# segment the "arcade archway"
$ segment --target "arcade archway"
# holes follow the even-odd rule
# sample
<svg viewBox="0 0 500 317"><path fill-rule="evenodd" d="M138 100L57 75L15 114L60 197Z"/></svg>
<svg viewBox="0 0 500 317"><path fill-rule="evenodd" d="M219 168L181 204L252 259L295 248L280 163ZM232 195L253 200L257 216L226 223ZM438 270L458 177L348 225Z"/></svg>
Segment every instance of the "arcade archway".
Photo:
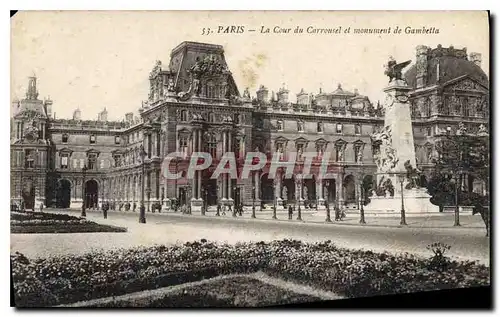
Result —
<svg viewBox="0 0 500 317"><path fill-rule="evenodd" d="M261 192L261 199L262 203L272 203L274 199L274 189L273 180L268 178L268 174L266 173L261 176L261 188L260 186Z"/></svg>
<svg viewBox="0 0 500 317"><path fill-rule="evenodd" d="M88 180L85 184L85 204L86 208L98 208L98 184L96 180Z"/></svg>
<svg viewBox="0 0 500 317"><path fill-rule="evenodd" d="M61 179L57 182L56 197L56 207L59 208L68 208L70 207L71 197L71 182L65 179Z"/></svg>

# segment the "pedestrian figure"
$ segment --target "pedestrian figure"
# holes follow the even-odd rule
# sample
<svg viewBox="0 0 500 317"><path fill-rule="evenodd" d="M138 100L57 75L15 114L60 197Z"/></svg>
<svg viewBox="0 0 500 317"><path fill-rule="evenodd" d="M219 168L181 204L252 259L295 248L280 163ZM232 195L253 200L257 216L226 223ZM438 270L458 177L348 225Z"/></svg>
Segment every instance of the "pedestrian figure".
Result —
<svg viewBox="0 0 500 317"><path fill-rule="evenodd" d="M226 207L225 204L222 208L222 215L226 215Z"/></svg>
<svg viewBox="0 0 500 317"><path fill-rule="evenodd" d="M293 209L291 205L289 205L288 208L288 219L291 220L292 220L293 213Z"/></svg>
<svg viewBox="0 0 500 317"><path fill-rule="evenodd" d="M243 210L243 206L241 203L239 206L239 215L242 216Z"/></svg>
<svg viewBox="0 0 500 317"><path fill-rule="evenodd" d="M107 219L107 214L109 207L108 203L103 203L102 206L103 213L104 219Z"/></svg>
<svg viewBox="0 0 500 317"><path fill-rule="evenodd" d="M335 207L335 221L339 221L340 219L340 210L336 205Z"/></svg>
<svg viewBox="0 0 500 317"><path fill-rule="evenodd" d="M137 211L136 210L136 206L137 208L135 201L133 204L133 212Z"/></svg>
<svg viewBox="0 0 500 317"><path fill-rule="evenodd" d="M221 208L220 204L217 204L217 209L216 216L220 216Z"/></svg>

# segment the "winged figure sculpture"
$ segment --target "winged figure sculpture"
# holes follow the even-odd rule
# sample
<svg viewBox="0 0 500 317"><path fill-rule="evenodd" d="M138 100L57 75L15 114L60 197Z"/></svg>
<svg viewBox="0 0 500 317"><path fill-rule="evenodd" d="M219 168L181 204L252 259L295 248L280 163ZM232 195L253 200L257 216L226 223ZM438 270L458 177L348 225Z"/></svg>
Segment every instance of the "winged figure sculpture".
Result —
<svg viewBox="0 0 500 317"><path fill-rule="evenodd" d="M404 80L402 74L402 70L411 63L411 60L406 61L398 64L394 58L390 57L389 61L386 66L386 71L383 73L389 77L389 81L390 83L393 79L400 80Z"/></svg>

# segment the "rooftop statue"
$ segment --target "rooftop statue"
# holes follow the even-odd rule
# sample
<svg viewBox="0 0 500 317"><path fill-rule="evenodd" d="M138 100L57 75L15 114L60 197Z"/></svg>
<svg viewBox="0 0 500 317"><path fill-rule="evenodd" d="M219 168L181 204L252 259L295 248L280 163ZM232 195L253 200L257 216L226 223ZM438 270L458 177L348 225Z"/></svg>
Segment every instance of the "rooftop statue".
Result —
<svg viewBox="0 0 500 317"><path fill-rule="evenodd" d="M402 70L411 63L411 60L406 61L398 64L395 59L391 56L386 66L386 71L383 73L389 77L389 82L392 82L393 79L400 80L404 80L402 74Z"/></svg>

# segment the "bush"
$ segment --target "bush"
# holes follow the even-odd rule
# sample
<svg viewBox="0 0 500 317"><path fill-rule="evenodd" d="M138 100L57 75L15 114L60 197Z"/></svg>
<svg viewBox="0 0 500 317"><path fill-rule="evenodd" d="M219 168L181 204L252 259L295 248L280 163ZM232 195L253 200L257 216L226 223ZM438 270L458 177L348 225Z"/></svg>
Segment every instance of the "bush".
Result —
<svg viewBox="0 0 500 317"><path fill-rule="evenodd" d="M449 262L446 270L440 271L429 268L429 260L406 254L398 256L368 251L341 249L329 241L312 244L294 240L282 240L273 242L241 243L232 245L198 241L181 245L144 247L104 252L94 252L84 255L72 256L68 255L35 260L26 265L26 259L20 254L12 255L16 306L47 306L122 294L172 285L225 274L263 271L273 276L333 292L346 297L370 296L461 287L469 287L489 284L489 268L473 262ZM29 301L28 295L38 292L47 294L48 300L35 303ZM22 289L30 284L30 293Z"/></svg>

